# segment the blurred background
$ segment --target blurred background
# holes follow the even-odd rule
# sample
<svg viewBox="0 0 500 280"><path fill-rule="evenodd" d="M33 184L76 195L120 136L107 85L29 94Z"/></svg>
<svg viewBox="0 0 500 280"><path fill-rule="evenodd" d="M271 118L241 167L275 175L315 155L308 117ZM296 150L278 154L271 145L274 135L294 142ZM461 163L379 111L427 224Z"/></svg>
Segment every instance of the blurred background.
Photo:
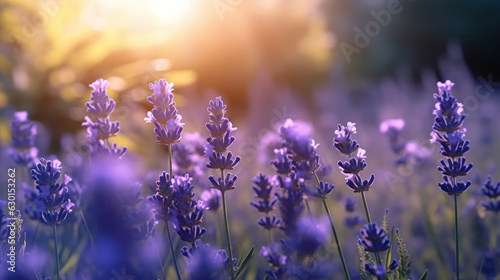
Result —
<svg viewBox="0 0 500 280"><path fill-rule="evenodd" d="M500 32L498 18L500 3L486 0L433 1L429 0L354 1L202 0L89 1L69 0L2 0L0 6L0 113L5 118L13 109L30 111L31 118L47 125L54 136L50 146L51 152L60 149L55 139L63 133L81 131L80 124L85 112L82 106L89 96L88 84L100 77L109 80L119 106L147 107L145 98L149 93L148 84L162 76L175 83L179 106L185 106L183 97L188 90L195 97L203 96L208 88L223 95L234 109L233 116L239 116L249 111L252 97L263 93L250 91L252 87L264 78L279 87L285 87L309 105L317 89L325 84L337 88L343 88L343 94L330 92L331 98L348 99L354 102L374 94L370 84L404 75L410 85L421 85L425 71L432 72L439 80L449 78L450 72L443 73L441 62L446 57L462 58L459 66L469 71L471 80L477 82L478 76L500 82L499 57L496 53L500 46ZM431 92L414 92L428 99ZM356 27L363 31L365 40L356 31ZM8 139L3 131L2 140Z"/></svg>
<svg viewBox="0 0 500 280"><path fill-rule="evenodd" d="M242 182L238 196L246 205L251 198L250 179L258 170L273 173L268 161L269 134L287 118L300 119L312 124L322 159L333 167L340 158L331 145L337 123L356 122L358 126L357 140L367 151L369 165L367 171L376 174L378 193L371 193L373 209L379 222L387 206L394 212L394 224L398 222L411 242L408 246L420 260L414 262L416 275L429 266L434 279L446 279L446 269L435 263L437 252L421 249L431 242L425 233L430 225L448 224L452 210L442 207L448 202L445 193L438 196L437 147L429 145L436 82L449 79L455 82L454 95L463 103L467 118L466 125L471 145L470 161L474 163L475 191L470 192L464 212L475 208L479 185L493 171L500 156L498 116L500 81L500 17L500 2L491 0L383 0L310 0L85 0L0 0L0 140L3 147L10 144L9 121L16 110L26 110L39 127L38 147L41 155L58 154L69 169L80 166L79 145L85 145L85 132L81 125L87 112L84 104L90 97L90 84L100 77L110 81L109 95L118 103L111 119L121 121L122 131L113 140L120 146L127 146L131 157L142 157L141 170L162 170L166 163L165 150L156 144L152 126L144 123L145 113L153 107L145 99L151 94L148 84L162 77L175 84L175 100L188 132L199 132L204 138L207 133L204 124L208 119L206 108L209 100L220 95L228 105L229 118L237 128L233 152L242 157L243 167L236 171ZM388 118L403 118L407 123L402 137L430 149L431 164L404 169L394 166L395 157L379 130L379 123ZM338 170L334 168L331 177L338 191L337 201L350 192ZM428 186L423 193L436 199L434 204L420 205L410 187ZM232 228L241 233L258 230L255 224ZM426 208L432 220L421 221L418 212ZM467 275L473 275L481 260L467 266ZM449 226L440 228L436 234L451 235ZM249 206L236 210L235 215L252 211ZM354 250L346 253L352 262L358 259ZM389 205L385 194L388 190L394 196ZM451 259L451 237L445 253ZM472 215L468 225L474 225L476 215ZM353 234L344 242L354 244ZM76 142L67 144L68 134ZM341 219L342 211L333 214ZM257 219L258 214L252 212L251 217Z"/></svg>

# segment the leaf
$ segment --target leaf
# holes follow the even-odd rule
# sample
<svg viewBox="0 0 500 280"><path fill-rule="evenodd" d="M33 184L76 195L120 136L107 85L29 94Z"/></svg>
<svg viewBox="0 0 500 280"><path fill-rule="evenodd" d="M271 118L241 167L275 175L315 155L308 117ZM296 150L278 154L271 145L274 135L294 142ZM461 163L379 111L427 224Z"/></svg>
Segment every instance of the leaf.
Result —
<svg viewBox="0 0 500 280"><path fill-rule="evenodd" d="M241 263L242 264L238 266L238 269L235 275L235 278L238 278L248 265L251 259L254 255L255 251L255 245L252 245L252 246L246 255Z"/></svg>
<svg viewBox="0 0 500 280"><path fill-rule="evenodd" d="M386 259L385 264L386 270L389 266L391 261L392 255L393 242L394 232L394 226L391 231L390 243L390 247L386 255Z"/></svg>
<svg viewBox="0 0 500 280"><path fill-rule="evenodd" d="M427 268L421 277L420 280L426 280L428 275L428 271Z"/></svg>

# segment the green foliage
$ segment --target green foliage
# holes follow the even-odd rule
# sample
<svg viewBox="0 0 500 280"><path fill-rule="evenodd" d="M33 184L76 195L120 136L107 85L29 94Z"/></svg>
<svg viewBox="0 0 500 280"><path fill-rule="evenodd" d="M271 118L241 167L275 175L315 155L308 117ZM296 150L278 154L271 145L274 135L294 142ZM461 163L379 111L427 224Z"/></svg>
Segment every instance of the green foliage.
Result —
<svg viewBox="0 0 500 280"><path fill-rule="evenodd" d="M235 278L238 278L245 270L247 268L250 261L254 255L255 251L255 247L253 244L252 246L246 255L242 260L241 263L237 264L238 269L235 275Z"/></svg>
<svg viewBox="0 0 500 280"><path fill-rule="evenodd" d="M411 272L411 259L399 231L396 231L396 239L398 248L399 258L399 265L397 270L398 278L398 279L402 280L406 280L409 276Z"/></svg>

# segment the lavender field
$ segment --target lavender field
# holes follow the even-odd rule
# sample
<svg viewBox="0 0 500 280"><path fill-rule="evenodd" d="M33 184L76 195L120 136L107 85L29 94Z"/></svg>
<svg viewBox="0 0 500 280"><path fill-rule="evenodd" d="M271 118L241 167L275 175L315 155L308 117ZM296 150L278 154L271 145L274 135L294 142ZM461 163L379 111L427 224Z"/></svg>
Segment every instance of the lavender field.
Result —
<svg viewBox="0 0 500 280"><path fill-rule="evenodd" d="M106 1L88 0L1 0L0 13L0 279L60 280L305 279L416 280L478 279L500 280L500 174L497 167L500 157L498 113L500 106L500 62L496 54L500 45L497 15L500 5L492 1L386 1L184 0Z"/></svg>

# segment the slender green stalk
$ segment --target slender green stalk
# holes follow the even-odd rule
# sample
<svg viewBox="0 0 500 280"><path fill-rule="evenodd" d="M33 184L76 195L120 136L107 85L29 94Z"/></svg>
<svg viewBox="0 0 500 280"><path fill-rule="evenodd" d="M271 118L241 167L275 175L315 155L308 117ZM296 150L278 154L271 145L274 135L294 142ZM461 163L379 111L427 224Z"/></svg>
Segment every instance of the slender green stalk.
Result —
<svg viewBox="0 0 500 280"><path fill-rule="evenodd" d="M350 280L350 277L348 272L347 267L343 253L340 241L339 240L332 216L328 205L325 197L322 197L322 199L323 205L328 215L330 222L332 230L334 236L338 251L342 264L346 279ZM316 172L314 171L313 173L315 178L318 185L319 186L320 185L320 181L318 176Z"/></svg>
<svg viewBox="0 0 500 280"><path fill-rule="evenodd" d="M226 205L225 192L221 191L222 198L222 202L224 219L226 236L226 240L229 258L231 279L234 280L235 278L234 274L233 259L231 242L227 212ZM224 179L224 173L222 169L221 170L222 179Z"/></svg>
<svg viewBox="0 0 500 280"><path fill-rule="evenodd" d="M181 278L178 265L177 260L174 249L169 227L168 222L165 223L167 233L168 235L170 247L173 259L176 272L178 279L181 280ZM172 151L172 144L168 144L169 160L169 170L170 178L173 178L173 174ZM166 279L168 279L168 275L166 275Z"/></svg>
<svg viewBox="0 0 500 280"><path fill-rule="evenodd" d="M368 207L366 198L365 193L364 191L361 191L362 198L365 211L368 223L371 223L371 219Z"/></svg>
<svg viewBox="0 0 500 280"><path fill-rule="evenodd" d="M173 246L172 240L168 223L169 222L165 223L166 227L166 229L170 245L170 247L174 263L175 269L177 276L178 279L181 280L181 278L177 261L175 253ZM168 275L165 275L166 279L168 279Z"/></svg>
<svg viewBox="0 0 500 280"><path fill-rule="evenodd" d="M325 198L322 198L323 204L329 218L332 230L336 243L338 251L342 264L346 279L350 280L350 277L348 272L347 267L343 253L339 239L337 233L332 216L331 215L328 205Z"/></svg>
<svg viewBox="0 0 500 280"><path fill-rule="evenodd" d="M90 239L91 243L91 247L93 247L94 241L89 229L86 219L82 210L80 210L80 212L84 226Z"/></svg>
<svg viewBox="0 0 500 280"><path fill-rule="evenodd" d="M458 280L460 279L459 274L459 239L458 220L458 205L457 196L455 193L454 198L454 210L455 220L455 237L456 255L456 259L455 257L456 265L456 279Z"/></svg>
<svg viewBox="0 0 500 280"><path fill-rule="evenodd" d="M172 161L173 163L172 150L172 144L170 144L168 145L169 159L169 170L170 174L169 172L171 178L173 178L173 165Z"/></svg>
<svg viewBox="0 0 500 280"><path fill-rule="evenodd" d="M53 229L55 245L55 256L57 267L57 279L60 280L61 280L60 273L60 264L58 254L58 243L57 238L56 225L53 225Z"/></svg>
<svg viewBox="0 0 500 280"><path fill-rule="evenodd" d="M270 244L274 243L272 241L272 236L271 229L266 230L268 231L268 238L269 244Z"/></svg>

